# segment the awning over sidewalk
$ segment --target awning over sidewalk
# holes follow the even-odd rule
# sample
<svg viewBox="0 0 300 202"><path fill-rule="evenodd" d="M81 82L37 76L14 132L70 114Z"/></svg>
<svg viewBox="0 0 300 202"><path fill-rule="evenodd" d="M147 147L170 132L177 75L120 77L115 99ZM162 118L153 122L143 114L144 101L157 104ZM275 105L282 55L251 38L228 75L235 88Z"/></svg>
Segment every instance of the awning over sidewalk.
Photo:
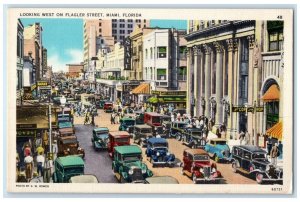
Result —
<svg viewBox="0 0 300 202"><path fill-rule="evenodd" d="M278 122L278 123L273 126L274 127L269 128L266 132L267 135L277 139L281 141L282 139L282 122Z"/></svg>
<svg viewBox="0 0 300 202"><path fill-rule="evenodd" d="M143 83L141 84L137 87L132 90L132 94L150 94L150 84L148 83Z"/></svg>
<svg viewBox="0 0 300 202"><path fill-rule="evenodd" d="M271 85L264 95L263 94L262 100L265 102L275 101L280 99L280 92L276 84L272 84L274 85Z"/></svg>

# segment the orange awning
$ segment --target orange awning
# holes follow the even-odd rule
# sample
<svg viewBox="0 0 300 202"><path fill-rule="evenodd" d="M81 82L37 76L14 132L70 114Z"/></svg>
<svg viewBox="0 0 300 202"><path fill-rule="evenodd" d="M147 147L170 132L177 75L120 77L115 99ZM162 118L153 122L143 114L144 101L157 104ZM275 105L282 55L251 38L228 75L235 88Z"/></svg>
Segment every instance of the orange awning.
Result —
<svg viewBox="0 0 300 202"><path fill-rule="evenodd" d="M132 94L150 94L150 84L148 83L143 83L139 85L139 86L132 90Z"/></svg>
<svg viewBox="0 0 300 202"><path fill-rule="evenodd" d="M270 101L279 100L280 98L280 92L276 84L272 84L274 85L271 85L264 95L263 94L262 100L266 102Z"/></svg>
<svg viewBox="0 0 300 202"><path fill-rule="evenodd" d="M279 122L277 123L266 131L266 133L267 135L277 139L281 141L282 139L282 122Z"/></svg>

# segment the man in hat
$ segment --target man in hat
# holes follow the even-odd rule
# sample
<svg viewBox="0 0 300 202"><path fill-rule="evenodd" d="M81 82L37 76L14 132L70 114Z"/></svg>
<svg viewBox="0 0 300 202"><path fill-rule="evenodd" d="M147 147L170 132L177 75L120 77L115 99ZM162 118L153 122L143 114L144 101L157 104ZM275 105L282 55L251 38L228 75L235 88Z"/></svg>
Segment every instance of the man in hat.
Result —
<svg viewBox="0 0 300 202"><path fill-rule="evenodd" d="M274 143L270 152L271 162L271 163L276 166L277 164L277 160L279 149L278 151L277 143L275 143L275 145Z"/></svg>
<svg viewBox="0 0 300 202"><path fill-rule="evenodd" d="M34 165L33 164L33 157L29 155L27 155L24 160L25 166L25 168L26 178L28 182L32 177L32 173Z"/></svg>

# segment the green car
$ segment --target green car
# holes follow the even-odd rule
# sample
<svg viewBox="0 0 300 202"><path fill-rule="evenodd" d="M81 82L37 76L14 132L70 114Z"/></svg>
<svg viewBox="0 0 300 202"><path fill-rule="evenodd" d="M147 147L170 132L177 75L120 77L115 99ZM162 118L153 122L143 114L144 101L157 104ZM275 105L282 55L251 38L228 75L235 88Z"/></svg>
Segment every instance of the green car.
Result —
<svg viewBox="0 0 300 202"><path fill-rule="evenodd" d="M135 119L133 118L125 117L121 119L120 122L119 131L126 131L129 126L131 126L135 125Z"/></svg>
<svg viewBox="0 0 300 202"><path fill-rule="evenodd" d="M128 145L126 146L119 146L115 147L114 158L112 165L112 168L116 176L116 177L120 183L131 182L135 183L144 182L145 178L150 177L154 176L153 175L152 171L148 169L147 165L144 163L142 163L142 152L140 148L138 146L134 145Z"/></svg>
<svg viewBox="0 0 300 202"><path fill-rule="evenodd" d="M64 157L59 157L55 160L54 165L55 172L54 172L52 177L54 183L68 183L71 177L81 175L85 174L84 173L84 162L81 157L75 156L68 156Z"/></svg>
<svg viewBox="0 0 300 202"><path fill-rule="evenodd" d="M106 149L108 148L108 137L109 129L106 127L98 127L100 128L96 128L93 130L93 134L91 139L93 146L95 150Z"/></svg>

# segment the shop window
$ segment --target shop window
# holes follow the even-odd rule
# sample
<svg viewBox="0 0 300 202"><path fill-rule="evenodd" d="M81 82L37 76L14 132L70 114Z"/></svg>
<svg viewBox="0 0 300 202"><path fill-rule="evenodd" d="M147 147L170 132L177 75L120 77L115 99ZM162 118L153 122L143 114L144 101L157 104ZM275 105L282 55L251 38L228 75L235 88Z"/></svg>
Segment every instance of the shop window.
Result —
<svg viewBox="0 0 300 202"><path fill-rule="evenodd" d="M166 69L157 69L157 80L166 80Z"/></svg>
<svg viewBox="0 0 300 202"><path fill-rule="evenodd" d="M160 58L166 58L167 52L167 47L158 47L157 50L158 50L157 57Z"/></svg>

